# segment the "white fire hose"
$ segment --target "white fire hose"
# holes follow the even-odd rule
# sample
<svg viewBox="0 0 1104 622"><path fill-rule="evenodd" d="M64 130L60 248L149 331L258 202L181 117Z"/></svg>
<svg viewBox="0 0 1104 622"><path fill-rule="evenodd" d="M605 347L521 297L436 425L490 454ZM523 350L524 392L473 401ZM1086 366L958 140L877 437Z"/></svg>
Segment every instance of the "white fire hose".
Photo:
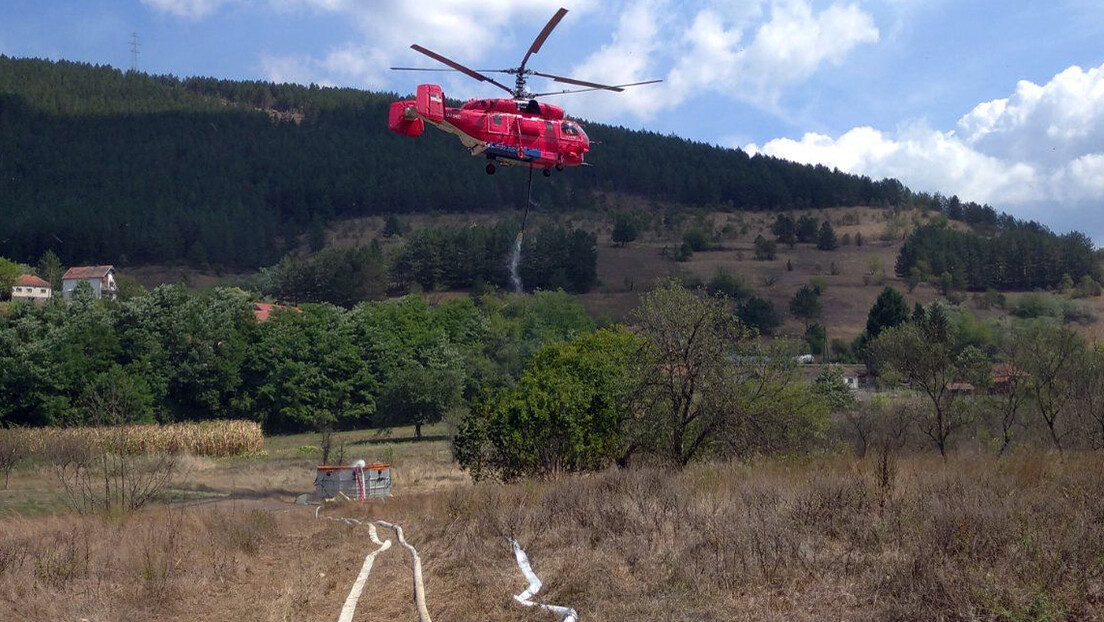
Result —
<svg viewBox="0 0 1104 622"><path fill-rule="evenodd" d="M578 622L578 614L574 609L561 606L537 603L532 601L532 597L536 595L542 586L541 581L533 571L526 554L517 541L511 538L510 540L517 563L528 583L528 588L513 597L517 602L528 607L536 607L562 617L560 622Z"/></svg>
<svg viewBox="0 0 1104 622"><path fill-rule="evenodd" d="M414 547L406 542L401 526L383 521L376 521L377 524L392 529L396 533L400 543L410 551L413 561L413 572L414 594L420 622L431 622L425 600L421 561L419 555Z"/></svg>
<svg viewBox="0 0 1104 622"><path fill-rule="evenodd" d="M337 622L351 622L365 583L371 571L376 557L391 547L391 540L379 540L376 524L394 531L400 543L410 551L413 561L413 573L414 597L420 622L432 622L426 605L424 584L420 557L415 547L406 542L402 526L385 521L365 522L349 518L319 517L320 505L315 512L315 518L324 518L353 526L367 525L370 540L378 547L366 556L360 571L344 603ZM527 589L513 597L517 602L528 607L536 607L562 617L560 622L578 622L578 615L576 611L568 607L538 603L532 600L542 587L542 583L533 571L526 554L517 541L511 538L510 540L517 563L528 583Z"/></svg>

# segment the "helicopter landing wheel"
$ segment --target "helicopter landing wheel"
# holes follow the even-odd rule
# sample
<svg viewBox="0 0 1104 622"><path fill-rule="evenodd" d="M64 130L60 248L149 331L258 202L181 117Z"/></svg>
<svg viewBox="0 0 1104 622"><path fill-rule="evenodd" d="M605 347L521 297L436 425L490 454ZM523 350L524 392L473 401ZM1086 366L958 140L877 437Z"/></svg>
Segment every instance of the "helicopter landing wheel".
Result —
<svg viewBox="0 0 1104 622"><path fill-rule="evenodd" d="M486 165L485 169L487 174L491 175L495 174L496 170L496 165L492 162L491 162Z"/></svg>
<svg viewBox="0 0 1104 622"><path fill-rule="evenodd" d="M555 165L555 169L558 171L563 171L565 167L564 166L562 163L558 163Z"/></svg>
<svg viewBox="0 0 1104 622"><path fill-rule="evenodd" d="M547 168L543 169L542 173L545 177L549 177L553 174L552 173L551 169Z"/></svg>

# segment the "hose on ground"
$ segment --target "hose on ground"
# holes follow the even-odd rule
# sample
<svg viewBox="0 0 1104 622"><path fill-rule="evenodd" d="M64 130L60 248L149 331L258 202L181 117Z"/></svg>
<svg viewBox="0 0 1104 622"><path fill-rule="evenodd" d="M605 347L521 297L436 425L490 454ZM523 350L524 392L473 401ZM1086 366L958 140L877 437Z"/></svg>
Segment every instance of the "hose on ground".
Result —
<svg viewBox="0 0 1104 622"><path fill-rule="evenodd" d="M532 569L526 554L517 541L511 538L510 540L517 563L528 584L528 588L513 598L521 604L528 607L536 607L562 617L560 622L578 622L578 614L574 609L562 606L538 603L533 601L532 597L536 595L542 587L542 583Z"/></svg>
<svg viewBox="0 0 1104 622"><path fill-rule="evenodd" d="M323 518L352 526L367 525L370 540L378 547L367 555L359 573L343 605L337 622L351 622L365 583L370 573L376 556L391 547L391 540L379 540L376 524L395 532L400 543L410 551L413 561L414 598L418 614L419 622L432 622L426 603L423 575L420 557L416 549L406 541L401 526L386 521L364 522L350 518L320 516L321 505L315 509L315 518Z"/></svg>

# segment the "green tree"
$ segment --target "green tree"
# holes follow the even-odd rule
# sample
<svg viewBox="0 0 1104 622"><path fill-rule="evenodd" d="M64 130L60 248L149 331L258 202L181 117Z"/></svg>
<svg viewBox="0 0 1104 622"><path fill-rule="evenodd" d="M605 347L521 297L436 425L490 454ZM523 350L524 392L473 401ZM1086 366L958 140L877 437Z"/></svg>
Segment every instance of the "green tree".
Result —
<svg viewBox="0 0 1104 622"><path fill-rule="evenodd" d="M637 239L638 235L638 229L635 220L630 215L622 213L617 215L615 221L611 234L611 239L618 247L623 247Z"/></svg>
<svg viewBox="0 0 1104 622"><path fill-rule="evenodd" d="M352 326L343 310L329 305L305 305L301 310L277 312L270 319L258 326L258 340L244 364L245 386L244 396L235 403L242 412L251 413L270 431L288 432L320 429L328 425L367 425L376 408L377 378L366 361L365 352L354 342Z"/></svg>
<svg viewBox="0 0 1104 622"><path fill-rule="evenodd" d="M829 220L824 220L821 225L817 237L817 249L824 251L831 251L837 249L837 241L835 233Z"/></svg>
<svg viewBox="0 0 1104 622"><path fill-rule="evenodd" d="M887 286L882 291L869 311L866 326L866 331L872 339L876 337L885 329L894 327L909 321L909 310L903 296L895 289Z"/></svg>
<svg viewBox="0 0 1104 622"><path fill-rule="evenodd" d="M639 385L634 391L633 414L627 434L629 453L640 450L652 452L668 462L682 466L703 455L747 456L757 451L778 451L804 444L822 425L824 411L802 386L793 382L791 356L778 352L764 352L751 331L726 311L722 301L697 296L676 282L666 282L644 297L632 318L645 345L637 359L639 366Z"/></svg>
<svg viewBox="0 0 1104 622"><path fill-rule="evenodd" d="M9 297L12 291L13 285L18 277L22 274L22 269L18 264L0 256L0 297L5 298Z"/></svg>
<svg viewBox="0 0 1104 622"><path fill-rule="evenodd" d="M683 237L684 243L689 245L692 251L699 252L709 250L710 245L707 237L704 231L699 228L692 228L685 233Z"/></svg>
<svg viewBox="0 0 1104 622"><path fill-rule="evenodd" d="M969 422L968 413L956 404L956 393L949 387L952 383L969 380L989 373L988 358L977 348L963 344L953 331L942 305L933 302L919 324L907 323L883 330L879 336L868 345L868 350L879 370L891 370L909 383L912 388L925 396L933 407L918 423L920 429L937 447L941 455L946 459L950 437Z"/></svg>
<svg viewBox="0 0 1104 622"><path fill-rule="evenodd" d="M800 217L797 221L795 228L795 233L798 242L805 243L811 243L816 242L818 233L818 223L816 218L806 214Z"/></svg>
<svg viewBox="0 0 1104 622"><path fill-rule="evenodd" d="M446 414L461 404L465 378L462 359L455 349L443 344L436 351L428 354L426 362L414 361L404 363L391 372L381 391L379 410L385 417L381 422L388 426L403 425L414 425L416 438L422 438L422 426L443 420Z"/></svg>
<svg viewBox="0 0 1104 622"><path fill-rule="evenodd" d="M822 310L821 304L819 298L819 291L815 288L809 285L802 285L795 293L789 303L789 310L793 316L803 321L805 329L808 330L810 320L812 320L820 317Z"/></svg>
<svg viewBox="0 0 1104 622"><path fill-rule="evenodd" d="M56 254L51 248L45 252L40 259L37 265L37 272L39 276L50 283L55 292L60 292L62 285L62 276L65 271L64 267Z"/></svg>
<svg viewBox="0 0 1104 622"><path fill-rule="evenodd" d="M775 241L766 239L762 235L758 235L754 241L754 255L756 260L768 261L776 259L777 245Z"/></svg>
<svg viewBox="0 0 1104 622"><path fill-rule="evenodd" d="M631 399L633 358L641 347L640 339L624 329L603 329L571 341L549 344L540 349L515 385L494 392L475 404L471 413L461 421L454 443L454 452L460 464L477 480L489 477L507 481L526 476L546 476L561 472L601 470L613 464L626 450L626 403Z"/></svg>
<svg viewBox="0 0 1104 622"><path fill-rule="evenodd" d="M786 214L778 214L775 221L772 226L772 231L779 243L786 244L792 249L795 245L797 240L796 235L796 228L793 218Z"/></svg>
<svg viewBox="0 0 1104 622"><path fill-rule="evenodd" d="M403 232L403 225L395 214L389 214L386 218L382 234L385 237L401 236Z"/></svg>
<svg viewBox="0 0 1104 622"><path fill-rule="evenodd" d="M1075 429L1068 413L1077 393L1080 369L1079 362L1085 351L1085 344L1080 335L1071 329L1040 320L1031 322L1018 329L1014 338L1019 341L1018 348L1023 354L1019 359L1023 369L1029 376L1028 388L1036 409L1046 426L1055 448L1061 453L1064 449L1064 441Z"/></svg>
<svg viewBox="0 0 1104 622"><path fill-rule="evenodd" d="M737 317L746 325L757 330L760 335L772 335L777 328L781 325L782 321L771 302L757 296L752 296L738 306Z"/></svg>
<svg viewBox="0 0 1104 622"><path fill-rule="evenodd" d="M906 282L909 293L912 293L915 288L924 280L924 275L920 268L916 266L914 266L910 269L909 274L906 278Z"/></svg>
<svg viewBox="0 0 1104 622"><path fill-rule="evenodd" d="M710 295L717 296L721 296L737 302L749 296L751 292L742 280L738 277L730 274L722 269L718 268L714 275L706 285L706 289Z"/></svg>
<svg viewBox="0 0 1104 622"><path fill-rule="evenodd" d="M826 332L824 326L818 323L814 323L809 325L805 332L804 336L805 342L809 348L809 352L816 356L822 356L826 351Z"/></svg>
<svg viewBox="0 0 1104 622"><path fill-rule="evenodd" d="M842 412L853 408L856 404L855 392L845 384L842 368L836 365L830 365L813 380L813 391L824 397L832 412Z"/></svg>

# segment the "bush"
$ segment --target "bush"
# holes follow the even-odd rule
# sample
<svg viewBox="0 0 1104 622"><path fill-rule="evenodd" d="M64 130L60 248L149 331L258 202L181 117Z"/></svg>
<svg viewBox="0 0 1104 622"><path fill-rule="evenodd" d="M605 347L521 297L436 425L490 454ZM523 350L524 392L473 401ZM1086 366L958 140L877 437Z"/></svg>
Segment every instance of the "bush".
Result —
<svg viewBox="0 0 1104 622"><path fill-rule="evenodd" d="M751 294L751 290L748 288L740 277L732 275L722 269L719 268L706 286L706 291L713 296L723 296L736 301L742 300Z"/></svg>
<svg viewBox="0 0 1104 622"><path fill-rule="evenodd" d="M693 257L693 248L689 243L683 242L675 252L674 259L679 262L687 262Z"/></svg>
<svg viewBox="0 0 1104 622"><path fill-rule="evenodd" d="M776 259L777 242L767 239L760 235L754 240L755 256L755 260L767 261Z"/></svg>
<svg viewBox="0 0 1104 622"><path fill-rule="evenodd" d="M1041 293L1030 293L1022 295L1010 311L1012 315L1026 319L1033 319L1045 317L1058 318L1062 316L1062 305L1060 300L1053 296Z"/></svg>
<svg viewBox="0 0 1104 622"><path fill-rule="evenodd" d="M692 251L699 252L709 250L710 246L706 235L701 229L693 228L686 232L683 237L683 243L689 245Z"/></svg>
<svg viewBox="0 0 1104 622"><path fill-rule="evenodd" d="M603 329L569 342L547 345L537 352L516 385L493 393L480 400L460 423L454 443L455 459L477 480L489 478L506 481L528 476L542 477L562 472L594 471L606 468L618 458L624 434L623 420L630 389L629 363L640 348L640 339L623 329Z"/></svg>
<svg viewBox="0 0 1104 622"><path fill-rule="evenodd" d="M983 293L973 295L974 305L981 310L987 310L992 308L1005 309L1007 303L1006 298L1003 294L994 289L990 288Z"/></svg>
<svg viewBox="0 0 1104 622"><path fill-rule="evenodd" d="M611 234L611 239L618 247L624 247L629 243L636 240L638 236L638 228L634 219L626 214L618 214Z"/></svg>
<svg viewBox="0 0 1104 622"><path fill-rule="evenodd" d="M782 321L771 302L753 295L738 307L737 316L745 325L755 329L762 335L771 335L781 325Z"/></svg>

